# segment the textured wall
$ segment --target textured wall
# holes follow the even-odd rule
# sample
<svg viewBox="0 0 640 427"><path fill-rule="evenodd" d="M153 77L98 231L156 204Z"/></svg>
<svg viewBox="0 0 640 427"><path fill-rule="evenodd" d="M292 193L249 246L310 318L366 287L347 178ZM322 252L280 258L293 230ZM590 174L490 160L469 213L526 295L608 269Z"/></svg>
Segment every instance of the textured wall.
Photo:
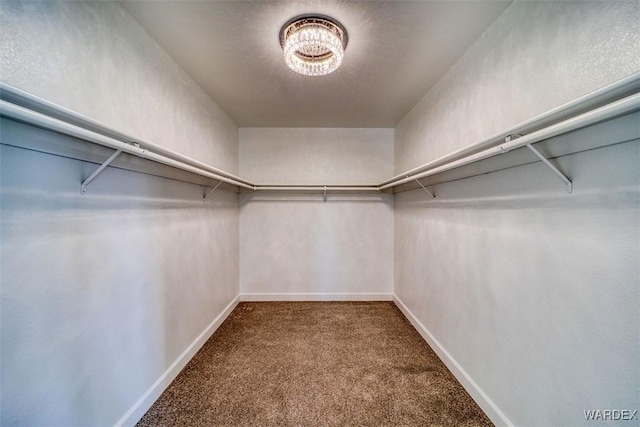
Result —
<svg viewBox="0 0 640 427"><path fill-rule="evenodd" d="M1 146L1 313L2 405L0 425L114 425L145 393L238 294L238 195L218 190L205 207L202 202L203 187L108 168L92 185L88 196L79 196L79 182L97 167L82 162ZM237 127L115 2L7 2L0 4L0 79L137 137L143 138L233 172L238 171ZM25 134L10 134L5 124L0 139L5 143L26 138Z"/></svg>
<svg viewBox="0 0 640 427"><path fill-rule="evenodd" d="M584 409L635 409L639 400L640 316L637 305L640 300L640 248L640 192L640 142L633 142L566 157L558 164L573 177L577 187L572 195L564 194L561 182L540 163L436 186L437 201L426 203L423 191L413 191L395 195L395 274L394 291L438 341L515 425L586 425Z"/></svg>
<svg viewBox="0 0 640 427"><path fill-rule="evenodd" d="M566 195L559 180L539 163L435 186L437 200L427 202L422 190L396 194L394 291L433 336L507 418L516 425L585 425L584 409L635 409L639 400L639 318L636 301L640 300L640 254L639 177L640 147L638 140L554 160L575 182L574 194ZM616 2L514 2L476 44L396 128L396 173L466 145L639 70L639 3ZM579 138L607 138L608 134L593 130Z"/></svg>
<svg viewBox="0 0 640 427"><path fill-rule="evenodd" d="M80 196L79 179L94 170L95 165L0 145L1 174L0 273L2 307L0 311L2 376L1 381L2 406L0 425L112 425L119 420L212 321L238 295L238 215L236 194L217 191L205 207L202 203L202 187L109 168L91 184L88 195Z"/></svg>
<svg viewBox="0 0 640 427"><path fill-rule="evenodd" d="M341 196L329 195L327 203L323 202L322 195L272 197L246 194L240 198L240 293L332 293L392 293L393 275L393 196Z"/></svg>
<svg viewBox="0 0 640 427"><path fill-rule="evenodd" d="M376 184L391 176L390 164L393 160L393 129L279 128L240 128L240 172L242 177L254 182L274 184L315 184L319 185L332 184L362 184L366 185Z"/></svg>
<svg viewBox="0 0 640 427"><path fill-rule="evenodd" d="M21 2L3 1L0 7L0 25L3 34L0 40L0 79L5 82L85 115L133 136L161 145L233 173L238 172L237 126L192 80L116 2Z"/></svg>
<svg viewBox="0 0 640 427"><path fill-rule="evenodd" d="M552 2L518 1L512 4L471 48L395 128L395 173L397 174L460 148L480 141L514 125L622 78L640 69L640 7L637 1L560 1Z"/></svg>
<svg viewBox="0 0 640 427"><path fill-rule="evenodd" d="M392 292L393 260L393 197L388 195L340 195L330 194L325 204L322 194L296 196L290 195L244 194L240 199L240 288L242 293L387 293ZM391 175L393 162L393 129L356 129L240 128L240 168L242 175L259 182L289 184L335 184L352 183L373 184Z"/></svg>

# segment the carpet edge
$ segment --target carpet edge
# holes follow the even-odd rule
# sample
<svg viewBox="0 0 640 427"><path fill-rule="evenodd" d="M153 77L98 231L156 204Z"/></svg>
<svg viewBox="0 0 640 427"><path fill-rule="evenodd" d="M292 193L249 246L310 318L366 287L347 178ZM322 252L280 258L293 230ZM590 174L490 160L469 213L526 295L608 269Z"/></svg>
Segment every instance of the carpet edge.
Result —
<svg viewBox="0 0 640 427"><path fill-rule="evenodd" d="M134 426L143 416L193 357L227 318L238 304L240 301L240 295L237 295L222 311L184 351L167 369L156 381L116 423L114 427L123 427Z"/></svg>
<svg viewBox="0 0 640 427"><path fill-rule="evenodd" d="M442 361L478 405L495 425L513 427L514 425L490 398L452 356L448 352L402 301L398 296L394 294L393 301L398 308Z"/></svg>

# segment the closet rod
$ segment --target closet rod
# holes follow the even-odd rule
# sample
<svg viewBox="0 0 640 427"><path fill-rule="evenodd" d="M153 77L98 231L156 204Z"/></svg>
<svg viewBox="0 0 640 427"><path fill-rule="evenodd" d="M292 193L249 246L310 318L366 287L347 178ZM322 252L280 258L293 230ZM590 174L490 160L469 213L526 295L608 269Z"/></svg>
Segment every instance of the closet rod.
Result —
<svg viewBox="0 0 640 427"><path fill-rule="evenodd" d="M323 190L332 191L373 191L378 192L379 188L376 186L358 186L320 185L300 186L282 185L262 186L259 185L255 187L255 191L325 191Z"/></svg>
<svg viewBox="0 0 640 427"><path fill-rule="evenodd" d="M72 111L4 83L0 81L0 114L4 116L102 145L239 187L255 191L381 191L494 156L533 143L640 109L639 101L640 73L635 74L533 118L489 139L456 151L389 179L377 185L343 185L258 185L204 163L149 142L137 140ZM509 135L529 133L518 139L497 145ZM630 93L636 94L623 99L619 98ZM621 100L600 106L615 99Z"/></svg>
<svg viewBox="0 0 640 427"><path fill-rule="evenodd" d="M138 139L114 129L110 128L103 124L64 107L0 81L0 98L18 106L62 121L114 139L128 143L137 143L143 148L165 157L226 178L253 187L252 183L244 179L222 170L174 151L150 142Z"/></svg>
<svg viewBox="0 0 640 427"><path fill-rule="evenodd" d="M414 179L420 173L447 164L492 147L504 142L507 136L515 134L529 134L576 115L584 113L611 102L638 92L640 88L640 71L627 77L546 112L516 125L509 129L487 139L452 152L443 156L388 179L379 184L381 189L389 188L401 184L400 180L410 175Z"/></svg>
<svg viewBox="0 0 640 427"><path fill-rule="evenodd" d="M440 166L433 166L419 173L412 174L380 186L380 191L393 187L430 176L463 166L531 144L581 128L640 110L640 94L635 94L601 107L579 115L529 134L457 160L449 162Z"/></svg>
<svg viewBox="0 0 640 427"><path fill-rule="evenodd" d="M255 186L226 177L167 157L136 146L77 126L10 103L0 99L0 115L13 119L74 137L128 153L139 157L144 158L202 176L210 178L243 188L254 190Z"/></svg>

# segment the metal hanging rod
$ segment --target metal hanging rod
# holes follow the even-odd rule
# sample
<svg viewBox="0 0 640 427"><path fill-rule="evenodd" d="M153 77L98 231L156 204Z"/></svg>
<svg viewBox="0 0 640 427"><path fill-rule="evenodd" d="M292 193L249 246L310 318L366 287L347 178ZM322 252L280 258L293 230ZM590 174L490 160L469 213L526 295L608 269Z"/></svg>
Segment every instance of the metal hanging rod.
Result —
<svg viewBox="0 0 640 427"><path fill-rule="evenodd" d="M640 94L635 94L555 124L516 139L444 164L436 166L438 162L433 162L433 166L419 173L404 175L400 178L382 185L378 188L383 190L407 183L450 170L501 154L584 127L640 110Z"/></svg>
<svg viewBox="0 0 640 427"><path fill-rule="evenodd" d="M376 185L366 186L328 185L324 186L306 185L274 185L258 186L249 181L199 161L147 141L140 140L108 127L101 123L61 106L0 81L0 115L19 121L115 149L118 154L123 152L154 161L219 181L219 183L203 197L203 201L224 182L242 188L254 191L329 191L360 192L379 191ZM83 194L89 184L118 156L115 154L105 161L81 186Z"/></svg>
<svg viewBox="0 0 640 427"><path fill-rule="evenodd" d="M0 98L12 104L70 124L122 142L135 142L139 147L168 158L229 179L233 181L253 186L249 181L217 168L156 144L133 137L64 107L2 82L0 82Z"/></svg>
<svg viewBox="0 0 640 427"><path fill-rule="evenodd" d="M328 191L351 191L376 192L380 191L377 185L363 186L352 186L330 185L292 185L271 185L265 186L257 185L255 188L256 191L317 191L321 192Z"/></svg>
<svg viewBox="0 0 640 427"><path fill-rule="evenodd" d="M488 139L453 152L375 185L258 185L219 169L155 144L133 138L77 113L11 86L0 81L0 115L16 120L112 148L117 151L88 178L80 186L84 192L89 183L94 179L122 152L144 158L218 181L229 184L254 191L320 191L326 196L326 191L359 192L377 192L415 181L428 192L419 180L424 178L526 146L566 184L570 193L573 183L534 148L531 144L565 133L629 113L640 110L640 72L628 77L524 122ZM496 145L511 134L526 134L519 138Z"/></svg>
<svg viewBox="0 0 640 427"><path fill-rule="evenodd" d="M115 139L42 114L10 103L0 99L0 115L16 120L34 125L105 146L130 154L180 169L182 170L244 188L254 190L255 186L250 184L220 175L150 151Z"/></svg>
<svg viewBox="0 0 640 427"><path fill-rule="evenodd" d="M577 99L548 111L542 114L520 123L505 131L479 142L460 149L399 174L380 183L380 189L390 188L402 184L401 180L407 176L414 177L425 171L432 170L440 166L445 165L497 145L505 141L506 137L513 134L530 134L569 118L589 111L621 98L637 93L640 88L640 71L625 78L596 90Z"/></svg>

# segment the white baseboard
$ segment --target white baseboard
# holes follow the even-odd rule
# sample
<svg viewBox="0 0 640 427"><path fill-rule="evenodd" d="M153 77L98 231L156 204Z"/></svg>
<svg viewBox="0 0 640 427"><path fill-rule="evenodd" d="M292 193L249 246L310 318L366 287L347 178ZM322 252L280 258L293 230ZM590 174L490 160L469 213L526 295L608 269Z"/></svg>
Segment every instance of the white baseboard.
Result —
<svg viewBox="0 0 640 427"><path fill-rule="evenodd" d="M245 293L237 296L185 350L160 377L120 419L115 425L116 427L133 426L137 423L184 367L230 314L240 301L378 301L393 301L471 396L495 425L513 426L513 424L468 374L396 295L389 293Z"/></svg>
<svg viewBox="0 0 640 427"><path fill-rule="evenodd" d="M240 301L240 297L238 296L225 307L225 308L185 350L160 377L140 398L118 421L115 425L116 427L127 426L133 426L137 423L196 353L206 342L235 308Z"/></svg>
<svg viewBox="0 0 640 427"><path fill-rule="evenodd" d="M405 316L435 352L465 389L495 425L513 426L514 425L489 397L452 356L447 351L422 323L416 317L395 294L393 300L397 306Z"/></svg>
<svg viewBox="0 0 640 427"><path fill-rule="evenodd" d="M264 302L273 301L393 301L393 293L240 293L240 301L247 302L256 302L260 301Z"/></svg>

